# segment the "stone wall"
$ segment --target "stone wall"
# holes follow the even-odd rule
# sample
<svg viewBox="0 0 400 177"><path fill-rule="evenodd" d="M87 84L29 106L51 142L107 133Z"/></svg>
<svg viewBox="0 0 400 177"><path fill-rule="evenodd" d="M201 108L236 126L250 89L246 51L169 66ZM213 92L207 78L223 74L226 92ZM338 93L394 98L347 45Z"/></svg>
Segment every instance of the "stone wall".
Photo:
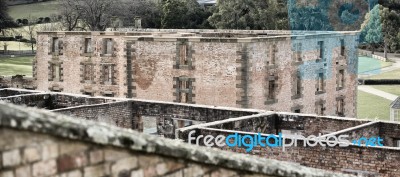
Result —
<svg viewBox="0 0 400 177"><path fill-rule="evenodd" d="M70 108L58 109L52 111L54 112L74 117L95 121L107 123L107 124L125 128L138 130L140 122L134 116L132 107L132 103L129 101L123 101L125 102L107 103L74 107Z"/></svg>
<svg viewBox="0 0 400 177"><path fill-rule="evenodd" d="M400 156L400 148L380 147L369 147L369 148L352 145L345 147L323 147L318 145L314 147L306 146L305 148L302 140L297 140L297 147L286 147L283 152L282 147L264 147L256 146L250 152L246 152L246 147L235 147L231 148L227 146L221 148L222 150L252 155L284 161L294 162L305 166L344 173L359 175L363 175L363 177L391 177L400 175L400 173L396 167L400 162L399 160ZM234 133L234 131L209 129L210 128L199 128L194 135L215 135L213 136L222 135L227 136ZM243 136L247 134L242 133L238 133ZM202 145L201 140L199 145ZM187 137L185 139L187 142Z"/></svg>
<svg viewBox="0 0 400 177"><path fill-rule="evenodd" d="M322 176L331 177L348 176L305 167L295 164L262 158L252 157L206 148L198 147L175 141L142 134L134 131L88 121L74 119L58 114L0 103L0 154L0 175L9 177L32 176L36 177L45 176L68 176L85 177L104 176L123 177L127 176L142 177L158 177L162 176L173 177L183 177L206 176L214 177L225 176L252 177L250 176L281 177L307 176L312 177Z"/></svg>
<svg viewBox="0 0 400 177"><path fill-rule="evenodd" d="M27 94L38 93L35 91L22 90L14 89L0 89L0 97L19 96L17 95Z"/></svg>
<svg viewBox="0 0 400 177"><path fill-rule="evenodd" d="M200 33L182 33L175 30L155 32L145 30L134 32L44 32L38 34L38 48L34 71L35 81L38 89L46 91L50 90L81 94L100 96L131 97L141 99L223 106L291 112L312 113L318 113L317 103L322 103L323 115L337 115L351 117L356 117L356 95L356 74L357 58L355 50L357 33L311 33L306 36L290 36L288 32L281 32L282 36L267 37L258 33L257 31ZM103 45L105 39L113 39L112 55L103 55ZM296 73L300 73L301 87L300 94L294 96ZM60 80L53 80L51 70L52 66L60 66ZM302 57L301 61L297 61L293 54L298 50L293 47L299 43L304 44L303 49L298 49ZM60 40L60 53L55 53L51 51L53 39ZM318 79L319 72L324 73L323 90L317 91ZM84 53L85 41L90 37L93 51L89 53ZM317 44L320 40L325 42L323 58L319 58L319 49ZM344 71L343 86L338 87L340 69ZM338 112L339 99L346 103L342 112ZM113 66L113 73L104 72L104 66ZM341 40L345 41L345 50L342 57L340 44ZM104 78L109 76L113 78L109 84L103 82ZM86 78L87 73L91 73L91 81ZM241 37L246 35L254 37L246 38ZM275 60L272 64L272 55ZM269 98L271 93L273 98Z"/></svg>
<svg viewBox="0 0 400 177"><path fill-rule="evenodd" d="M26 77L21 75L18 75L14 76L10 76L4 77L6 76L0 76L0 88L12 88L29 89L36 89L34 81L34 78L30 77Z"/></svg>

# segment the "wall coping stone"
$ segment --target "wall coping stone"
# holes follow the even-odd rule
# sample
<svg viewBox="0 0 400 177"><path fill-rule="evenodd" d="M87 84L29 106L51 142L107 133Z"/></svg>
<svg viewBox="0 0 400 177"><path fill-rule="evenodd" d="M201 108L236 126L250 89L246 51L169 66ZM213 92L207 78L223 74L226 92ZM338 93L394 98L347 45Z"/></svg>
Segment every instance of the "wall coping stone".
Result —
<svg viewBox="0 0 400 177"><path fill-rule="evenodd" d="M157 154L174 158L185 159L199 163L219 166L233 169L278 176L296 177L301 176L315 177L320 176L330 177L351 176L302 166L294 163L268 159L242 154L229 152L215 149L191 145L176 140L172 140L150 135L142 134L134 130L120 128L103 123L71 118L67 116L47 111L24 107L0 102L0 127L47 134L63 138L84 141L104 145L109 145L153 154Z"/></svg>

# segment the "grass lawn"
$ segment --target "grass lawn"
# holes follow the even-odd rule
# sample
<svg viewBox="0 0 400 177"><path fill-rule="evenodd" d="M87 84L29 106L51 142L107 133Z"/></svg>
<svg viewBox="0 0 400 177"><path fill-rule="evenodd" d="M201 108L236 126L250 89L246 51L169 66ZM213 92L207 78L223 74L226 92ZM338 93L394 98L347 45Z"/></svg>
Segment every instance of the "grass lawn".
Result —
<svg viewBox="0 0 400 177"><path fill-rule="evenodd" d="M359 57L358 68L358 73L370 73L367 71L374 72L372 73L380 72L379 69L382 68L387 67L392 65L392 62L385 62L375 59L368 57Z"/></svg>
<svg viewBox="0 0 400 177"><path fill-rule="evenodd" d="M31 48L30 44L21 42L19 45L19 42L13 41L6 41L8 42L0 42L0 50L3 50L4 48L4 43L5 43L9 46L7 46L7 50L31 50ZM33 48L36 50L36 47Z"/></svg>
<svg viewBox="0 0 400 177"><path fill-rule="evenodd" d="M381 90L385 92L390 93L395 95L400 96L400 85L373 85L372 87L376 89Z"/></svg>
<svg viewBox="0 0 400 177"><path fill-rule="evenodd" d="M21 75L32 76L32 61L34 57L33 56L31 57L25 57L5 58L0 58L0 76L11 76L19 74Z"/></svg>
<svg viewBox="0 0 400 177"><path fill-rule="evenodd" d="M370 79L400 79L400 69L398 70L396 70L388 72L382 73L383 74L375 75L368 78Z"/></svg>
<svg viewBox="0 0 400 177"><path fill-rule="evenodd" d="M11 17L15 19L15 20L20 19L28 18L29 16L38 18L41 17L49 17L53 14L57 14L59 7L60 1L56 0L57 1L49 1L37 3L28 4L11 6L9 8L9 13Z"/></svg>
<svg viewBox="0 0 400 177"><path fill-rule="evenodd" d="M358 118L363 119L373 119L377 118L381 120L389 120L390 118L390 113L389 115L390 110L389 106L391 103L391 101L378 96L373 95L362 91L358 91L357 104L357 114Z"/></svg>

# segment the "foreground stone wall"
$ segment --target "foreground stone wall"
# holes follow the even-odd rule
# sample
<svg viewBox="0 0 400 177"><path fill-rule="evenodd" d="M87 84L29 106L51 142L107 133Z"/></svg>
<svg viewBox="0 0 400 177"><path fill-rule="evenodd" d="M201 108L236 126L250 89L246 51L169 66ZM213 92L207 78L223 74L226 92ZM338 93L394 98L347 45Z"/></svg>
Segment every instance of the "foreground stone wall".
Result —
<svg viewBox="0 0 400 177"><path fill-rule="evenodd" d="M212 149L193 146L177 141L160 138L154 136L144 135L137 132L88 121L79 120L52 113L0 103L0 154L0 175L10 177L31 176L36 177L53 176L62 177L66 176L87 177L103 176L122 177L158 177L162 176L175 177L187 177L204 176L217 177L221 176L256 177L262 176L269 177L285 177L306 176L313 177L322 176L331 177L348 176L305 167L299 165L262 158L252 157Z"/></svg>

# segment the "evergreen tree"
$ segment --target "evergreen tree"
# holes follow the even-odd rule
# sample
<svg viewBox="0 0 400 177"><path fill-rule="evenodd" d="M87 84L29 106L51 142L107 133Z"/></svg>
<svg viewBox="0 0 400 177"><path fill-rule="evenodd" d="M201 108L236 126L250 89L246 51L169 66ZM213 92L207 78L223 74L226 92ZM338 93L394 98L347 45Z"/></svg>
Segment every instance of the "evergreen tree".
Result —
<svg viewBox="0 0 400 177"><path fill-rule="evenodd" d="M8 6L6 2L6 0L0 0L0 32L3 32L3 30L8 28L17 27L17 25L13 20L8 14Z"/></svg>

